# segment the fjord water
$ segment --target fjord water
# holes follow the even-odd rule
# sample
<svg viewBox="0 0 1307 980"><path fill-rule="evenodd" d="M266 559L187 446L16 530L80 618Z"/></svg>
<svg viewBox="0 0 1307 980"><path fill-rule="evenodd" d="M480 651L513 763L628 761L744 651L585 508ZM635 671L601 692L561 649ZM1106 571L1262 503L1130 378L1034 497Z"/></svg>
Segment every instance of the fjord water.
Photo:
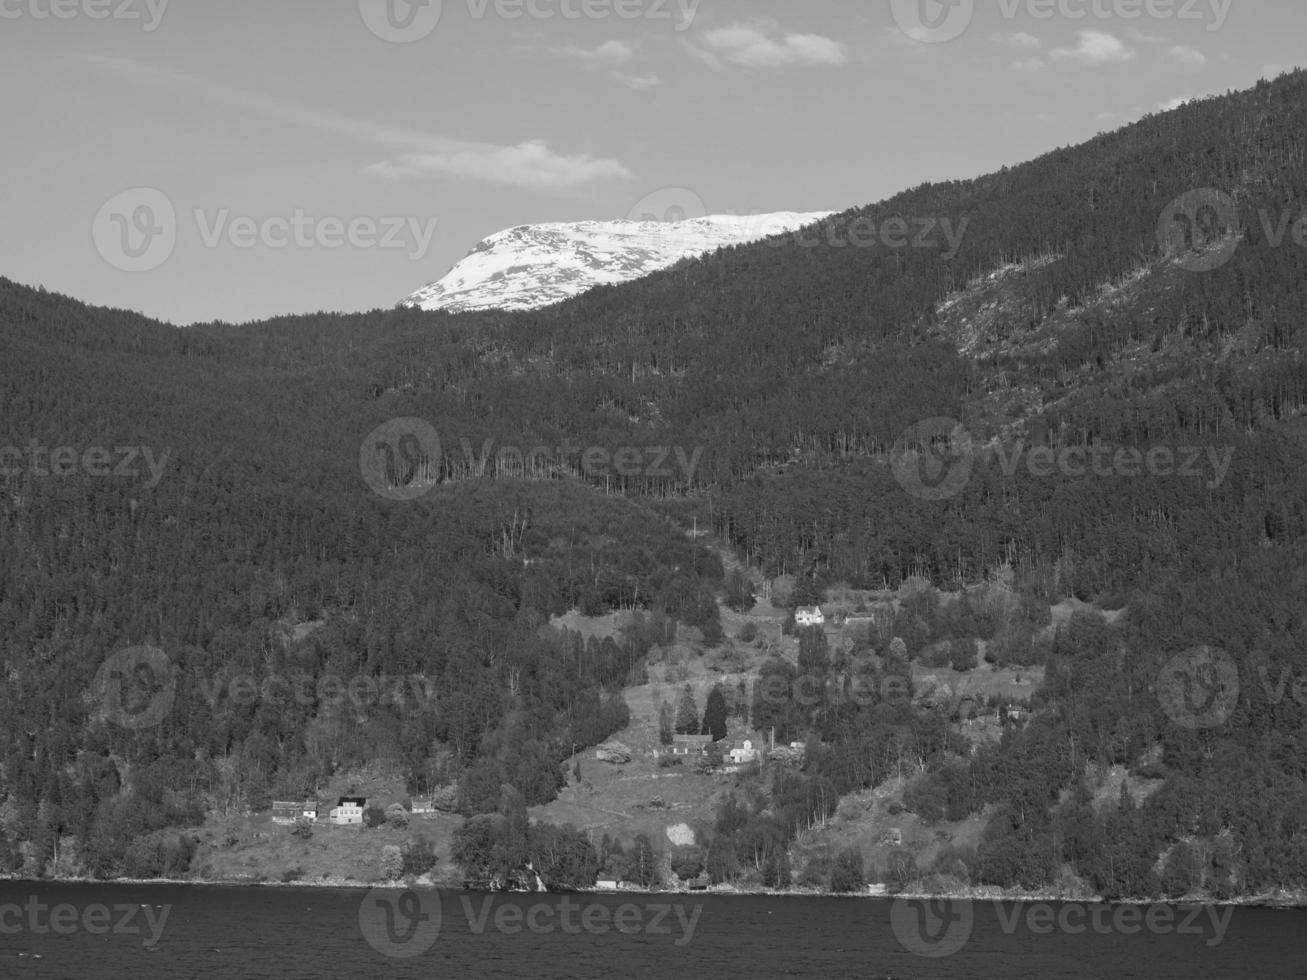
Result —
<svg viewBox="0 0 1307 980"><path fill-rule="evenodd" d="M870 978L990 978L994 980L1259 978L1300 977L1307 950L1303 912L1258 909L1235 909L1220 942L1213 946L1210 927L1193 934L1035 934L1024 927L1006 930L994 905L974 905L975 926L966 947L952 955L930 960L903 949L891 925L891 902L871 899L668 896L489 896L450 892L441 894L439 935L425 952L408 960L389 957L367 942L358 913L367 892L348 889L107 885L53 885L0 882L0 978L130 978L136 980L299 978L608 978L771 977ZM545 903L536 923L560 921L556 913L564 902L595 908L591 923L607 922L622 905L639 907L638 921L652 925L655 906L680 906L683 918L667 914L653 934L531 932L498 910L514 906L523 912ZM32 931L29 909L32 898L46 907L110 908L109 934L93 934L82 928ZM124 925L125 909L143 905L154 910L154 923L169 909L156 946L147 945L152 931L143 912ZM512 934L495 929L495 918L520 925ZM682 927L700 909L691 935Z"/></svg>

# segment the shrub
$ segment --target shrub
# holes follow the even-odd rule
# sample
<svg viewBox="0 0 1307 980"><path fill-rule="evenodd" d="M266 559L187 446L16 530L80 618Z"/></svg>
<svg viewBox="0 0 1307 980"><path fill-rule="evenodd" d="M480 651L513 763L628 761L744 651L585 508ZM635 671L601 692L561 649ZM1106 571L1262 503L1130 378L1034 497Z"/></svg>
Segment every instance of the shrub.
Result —
<svg viewBox="0 0 1307 980"><path fill-rule="evenodd" d="M904 805L919 816L926 824L935 824L944 818L947 801L946 789L934 774L924 774L906 786L903 793Z"/></svg>
<svg viewBox="0 0 1307 980"><path fill-rule="evenodd" d="M419 836L406 844L403 850L403 875L421 876L434 868L437 862L437 856L434 848L430 841L424 836Z"/></svg>
<svg viewBox="0 0 1307 980"><path fill-rule="evenodd" d="M396 845L386 845L382 850L381 860L383 876L389 880L397 880L402 876L404 863L402 849Z"/></svg>
<svg viewBox="0 0 1307 980"><path fill-rule="evenodd" d="M758 630L756 624L750 621L742 626L737 635L740 641L746 643L751 643L758 637Z"/></svg>
<svg viewBox="0 0 1307 980"><path fill-rule="evenodd" d="M978 645L973 638L953 640L949 645L948 659L949 665L958 672L968 672L974 670L977 664Z"/></svg>
<svg viewBox="0 0 1307 980"><path fill-rule="evenodd" d="M404 829L408 826L409 818L409 814L400 803L395 803L387 807L385 812L387 820L391 826L397 829Z"/></svg>
<svg viewBox="0 0 1307 980"><path fill-rule="evenodd" d="M830 881L830 891L838 893L852 893L864 891L866 884L862 852L856 847L850 847L840 853L835 862Z"/></svg>
<svg viewBox="0 0 1307 980"><path fill-rule="evenodd" d="M671 856L671 869L678 878L683 881L698 877L703 872L705 855L702 849L694 846L681 846L674 849Z"/></svg>

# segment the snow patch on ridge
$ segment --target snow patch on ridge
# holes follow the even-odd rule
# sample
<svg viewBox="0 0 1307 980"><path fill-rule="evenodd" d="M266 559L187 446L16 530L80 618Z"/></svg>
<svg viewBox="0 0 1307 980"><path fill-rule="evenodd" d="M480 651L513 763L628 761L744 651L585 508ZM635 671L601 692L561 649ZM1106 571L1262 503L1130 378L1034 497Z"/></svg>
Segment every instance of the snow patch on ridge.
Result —
<svg viewBox="0 0 1307 980"><path fill-rule="evenodd" d="M701 256L726 246L750 243L816 223L834 212L782 212L762 215L716 215L675 222L641 221L590 221L519 226L497 233L480 243L444 277L409 296L401 305L453 312L477 310L534 310L578 295L596 286L617 284L637 279L689 258Z"/></svg>

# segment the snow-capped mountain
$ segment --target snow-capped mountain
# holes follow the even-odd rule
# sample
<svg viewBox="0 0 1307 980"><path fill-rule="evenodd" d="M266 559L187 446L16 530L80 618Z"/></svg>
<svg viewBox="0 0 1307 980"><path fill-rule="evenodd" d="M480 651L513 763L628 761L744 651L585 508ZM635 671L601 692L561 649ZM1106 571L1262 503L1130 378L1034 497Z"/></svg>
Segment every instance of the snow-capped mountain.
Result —
<svg viewBox="0 0 1307 980"><path fill-rule="evenodd" d="M409 296L402 305L454 312L491 309L508 310L536 309L576 296L598 285L623 283L649 274L689 257L696 257L729 245L748 243L795 230L825 218L830 212L804 213L782 212L763 215L715 215L674 222L644 221L590 221L519 226L488 237L475 248L444 277Z"/></svg>

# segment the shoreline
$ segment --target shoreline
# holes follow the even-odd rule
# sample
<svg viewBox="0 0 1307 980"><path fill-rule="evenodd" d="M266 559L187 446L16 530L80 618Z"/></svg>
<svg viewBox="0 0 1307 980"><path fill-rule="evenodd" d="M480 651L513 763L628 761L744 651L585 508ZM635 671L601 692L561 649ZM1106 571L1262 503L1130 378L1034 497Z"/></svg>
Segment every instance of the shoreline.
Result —
<svg viewBox="0 0 1307 980"><path fill-rule="evenodd" d="M1125 898L1108 900L1098 896L1071 896L1055 892L1005 890L992 885L944 892L856 893L837 893L806 889L755 889L720 886L706 890L672 889L657 891L587 888L550 892L486 892L495 895L558 895L567 894L643 898L674 896L686 897L737 898L763 897L893 901L898 900L918 901L939 900L975 903L1037 903L1133 906L1167 905L1292 910L1307 909L1307 892L1279 891L1220 900L1199 896L1171 899ZM365 882L344 878L309 881L257 881L245 879L98 879L82 877L35 879L6 875L0 877L0 883L35 885L79 885L226 888L321 889L360 891L412 889L480 893L465 889L460 882L444 880L391 881Z"/></svg>

